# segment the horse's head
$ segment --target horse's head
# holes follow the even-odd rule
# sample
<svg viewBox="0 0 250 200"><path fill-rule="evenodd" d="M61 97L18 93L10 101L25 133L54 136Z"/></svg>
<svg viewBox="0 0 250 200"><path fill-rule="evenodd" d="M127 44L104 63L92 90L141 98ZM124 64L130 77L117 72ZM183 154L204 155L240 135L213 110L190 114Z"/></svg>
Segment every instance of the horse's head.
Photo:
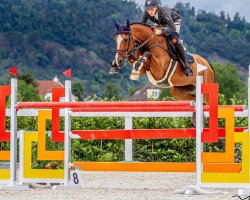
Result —
<svg viewBox="0 0 250 200"><path fill-rule="evenodd" d="M121 25L115 21L115 25L117 30L116 33L115 42L116 40L116 52L115 61L117 66L122 66L132 50L133 50L135 46L134 41L131 35L130 24L128 20L127 21L126 25Z"/></svg>

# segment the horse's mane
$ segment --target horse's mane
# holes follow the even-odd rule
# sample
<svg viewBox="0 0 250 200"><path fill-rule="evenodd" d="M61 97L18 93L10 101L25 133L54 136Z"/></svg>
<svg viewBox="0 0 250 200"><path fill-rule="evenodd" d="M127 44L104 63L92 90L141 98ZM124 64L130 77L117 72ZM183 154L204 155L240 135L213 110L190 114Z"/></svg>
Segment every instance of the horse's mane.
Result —
<svg viewBox="0 0 250 200"><path fill-rule="evenodd" d="M139 22L134 22L130 24L131 26L135 25L139 25L150 28L152 31L153 29L151 26L151 25L145 23Z"/></svg>

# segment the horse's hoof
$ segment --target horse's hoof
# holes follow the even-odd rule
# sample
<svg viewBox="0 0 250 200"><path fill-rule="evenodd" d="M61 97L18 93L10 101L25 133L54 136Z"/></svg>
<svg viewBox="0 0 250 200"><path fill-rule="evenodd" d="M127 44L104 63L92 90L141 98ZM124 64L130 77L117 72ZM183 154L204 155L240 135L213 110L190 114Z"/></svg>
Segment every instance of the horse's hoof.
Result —
<svg viewBox="0 0 250 200"><path fill-rule="evenodd" d="M109 71L110 76L111 75L119 73L119 68L115 67L111 67Z"/></svg>
<svg viewBox="0 0 250 200"><path fill-rule="evenodd" d="M109 71L110 76L111 75L118 74L120 72L115 72Z"/></svg>

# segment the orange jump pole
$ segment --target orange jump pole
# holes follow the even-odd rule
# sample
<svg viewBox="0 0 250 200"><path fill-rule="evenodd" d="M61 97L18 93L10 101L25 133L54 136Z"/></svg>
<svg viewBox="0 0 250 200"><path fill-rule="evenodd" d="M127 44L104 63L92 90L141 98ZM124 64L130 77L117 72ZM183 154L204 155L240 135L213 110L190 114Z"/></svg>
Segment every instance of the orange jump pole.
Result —
<svg viewBox="0 0 250 200"><path fill-rule="evenodd" d="M78 166L84 171L103 171L124 172L196 172L196 165L195 163L191 163L165 162L74 162L74 165ZM235 173L239 173L241 169L241 164L227 163L220 164L216 163L216 164L207 163L203 165L204 169L204 172L214 172Z"/></svg>

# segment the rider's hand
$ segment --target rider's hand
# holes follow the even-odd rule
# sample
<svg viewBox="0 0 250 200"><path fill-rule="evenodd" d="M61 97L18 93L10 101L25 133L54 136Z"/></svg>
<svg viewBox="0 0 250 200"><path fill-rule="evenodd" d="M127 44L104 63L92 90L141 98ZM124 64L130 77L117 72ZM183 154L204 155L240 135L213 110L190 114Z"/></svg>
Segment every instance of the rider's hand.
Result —
<svg viewBox="0 0 250 200"><path fill-rule="evenodd" d="M154 31L156 35L161 35L162 33L161 29L155 29Z"/></svg>

